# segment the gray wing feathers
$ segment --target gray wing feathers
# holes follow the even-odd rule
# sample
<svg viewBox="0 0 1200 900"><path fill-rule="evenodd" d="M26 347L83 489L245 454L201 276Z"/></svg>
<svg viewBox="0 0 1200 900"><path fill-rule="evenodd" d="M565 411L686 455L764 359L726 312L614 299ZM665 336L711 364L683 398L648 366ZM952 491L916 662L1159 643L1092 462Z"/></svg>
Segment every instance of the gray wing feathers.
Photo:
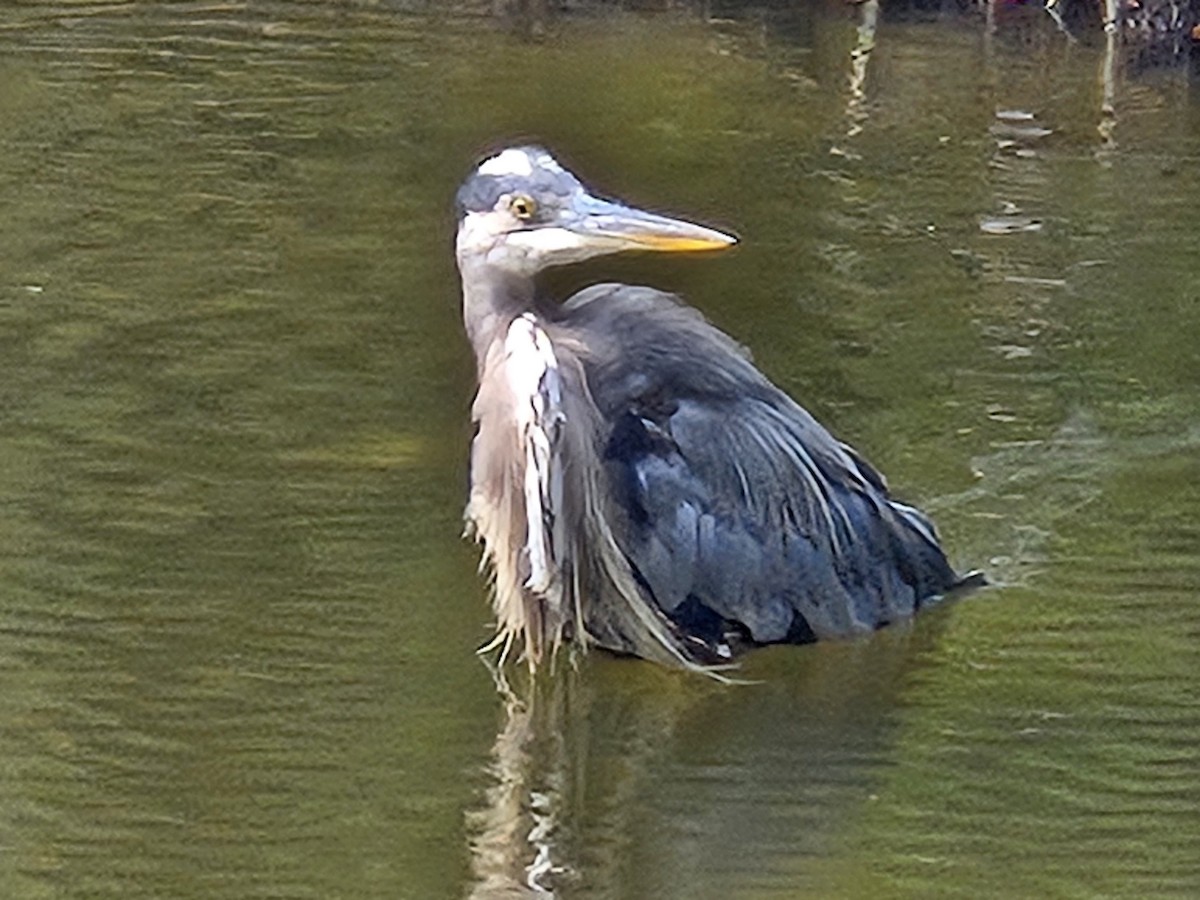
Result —
<svg viewBox="0 0 1200 900"><path fill-rule="evenodd" d="M574 296L564 308L563 323L583 333L589 384L611 428L605 463L624 523L618 538L639 575L664 610L678 617L689 603L698 602L726 620L743 626L758 643L858 634L912 614L921 603L951 587L956 581L927 518L890 498L883 477L762 376L737 344L671 296L646 288L602 284Z"/></svg>
<svg viewBox="0 0 1200 900"><path fill-rule="evenodd" d="M912 586L888 572L895 568L889 530L897 524L894 513L857 489L837 485L811 457L793 450L795 438L775 412L746 401L713 413L705 403L682 402L668 424L675 445L670 452L624 453L615 448L609 462L616 480L625 479L631 489L626 497L632 509L625 546L664 609L673 610L693 596L726 619L743 624L756 642L768 643L788 639L798 611L816 637L842 636L872 630L887 621L913 613L917 600Z"/></svg>

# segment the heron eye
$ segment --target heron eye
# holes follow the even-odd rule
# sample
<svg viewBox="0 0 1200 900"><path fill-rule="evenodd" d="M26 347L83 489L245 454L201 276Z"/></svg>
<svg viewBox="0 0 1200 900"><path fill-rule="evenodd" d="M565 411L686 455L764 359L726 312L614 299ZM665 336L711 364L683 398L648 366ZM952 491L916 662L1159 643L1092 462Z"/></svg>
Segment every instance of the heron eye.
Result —
<svg viewBox="0 0 1200 900"><path fill-rule="evenodd" d="M530 219L534 214L536 209L536 205L533 199L526 195L515 195L510 202L510 211L518 218L524 220Z"/></svg>

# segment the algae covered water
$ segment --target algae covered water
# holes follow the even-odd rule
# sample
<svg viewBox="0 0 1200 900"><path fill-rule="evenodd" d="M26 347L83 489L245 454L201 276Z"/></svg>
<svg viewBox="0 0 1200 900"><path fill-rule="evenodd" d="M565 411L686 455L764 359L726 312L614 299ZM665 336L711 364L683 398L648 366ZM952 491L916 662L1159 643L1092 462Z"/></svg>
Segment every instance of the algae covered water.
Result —
<svg viewBox="0 0 1200 900"><path fill-rule="evenodd" d="M0 895L25 898L401 898L556 896L564 898L1183 897L1200 894L1200 515L1200 165L1200 105L1182 72L1131 69L1047 22L907 21L865 5L734 7L711 17L653 12L560 16L533 41L484 17L392 4L61 3L11 6L0 13L0 845ZM931 510L957 566L983 568L1000 587L861 642L761 651L740 672L758 685L730 688L598 653L535 689L516 671L502 690L473 651L489 637L485 587L460 536L473 365L458 318L451 195L479 153L511 140L541 140L601 190L738 233L737 251L705 259L615 258L556 273L548 286L563 294L593 280L640 281L679 292L753 350L760 367L887 474L897 494Z"/></svg>

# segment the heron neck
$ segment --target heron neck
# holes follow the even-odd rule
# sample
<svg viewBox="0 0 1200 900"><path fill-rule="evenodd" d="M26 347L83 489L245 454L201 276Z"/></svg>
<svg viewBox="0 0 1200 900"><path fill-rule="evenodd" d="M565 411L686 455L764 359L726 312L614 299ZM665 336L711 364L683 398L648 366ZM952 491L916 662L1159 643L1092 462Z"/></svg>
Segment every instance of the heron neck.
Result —
<svg viewBox="0 0 1200 900"><path fill-rule="evenodd" d="M464 326L478 361L483 361L489 346L498 338L502 338L512 320L524 312L535 309L535 293L532 279L501 269L478 258L460 256L458 261L462 281Z"/></svg>

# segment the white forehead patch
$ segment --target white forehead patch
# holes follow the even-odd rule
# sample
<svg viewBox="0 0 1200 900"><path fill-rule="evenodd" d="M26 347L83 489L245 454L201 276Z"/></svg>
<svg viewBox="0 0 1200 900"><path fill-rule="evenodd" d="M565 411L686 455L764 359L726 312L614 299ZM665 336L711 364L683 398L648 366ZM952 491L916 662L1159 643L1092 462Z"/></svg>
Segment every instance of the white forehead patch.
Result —
<svg viewBox="0 0 1200 900"><path fill-rule="evenodd" d="M492 176L519 176L528 177L532 175L535 167L563 175L565 171L550 154L536 147L527 148L509 148L486 160L478 167L477 174Z"/></svg>
<svg viewBox="0 0 1200 900"><path fill-rule="evenodd" d="M492 176L522 176L527 177L532 175L533 167L528 154L522 149L510 148L483 162L478 168L478 174Z"/></svg>
<svg viewBox="0 0 1200 900"><path fill-rule="evenodd" d="M537 157L537 163L541 168L564 175L565 171L549 153L544 152L540 152Z"/></svg>

